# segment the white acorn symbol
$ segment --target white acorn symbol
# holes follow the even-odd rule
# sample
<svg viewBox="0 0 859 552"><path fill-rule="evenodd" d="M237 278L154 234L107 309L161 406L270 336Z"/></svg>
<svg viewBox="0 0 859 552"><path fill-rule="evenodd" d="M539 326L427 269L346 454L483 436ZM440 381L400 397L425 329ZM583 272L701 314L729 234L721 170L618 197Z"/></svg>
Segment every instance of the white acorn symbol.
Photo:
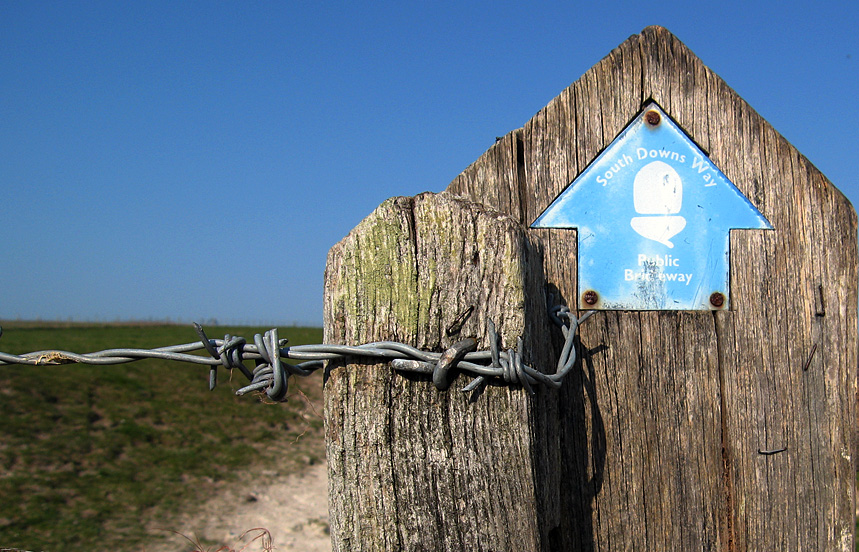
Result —
<svg viewBox="0 0 859 552"><path fill-rule="evenodd" d="M662 161L652 161L640 169L635 177L633 187L634 204L636 212L645 216L633 217L629 223L637 233L646 238L663 244L670 248L675 247L670 239L684 229L686 225L685 218L676 214L680 212L682 204L682 179L674 168Z"/></svg>

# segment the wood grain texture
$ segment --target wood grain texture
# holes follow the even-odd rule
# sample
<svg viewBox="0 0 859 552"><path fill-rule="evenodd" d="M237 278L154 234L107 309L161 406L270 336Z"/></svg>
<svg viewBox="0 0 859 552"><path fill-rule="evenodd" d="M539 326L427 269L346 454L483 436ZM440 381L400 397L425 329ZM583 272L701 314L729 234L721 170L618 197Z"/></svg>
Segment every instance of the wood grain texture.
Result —
<svg viewBox="0 0 859 552"><path fill-rule="evenodd" d="M469 381L461 375L446 392L435 389L429 377L394 375L388 365L356 360L350 365L329 365L325 389L325 419L329 474L331 531L335 550L537 550L541 542L534 469L531 413L533 400L520 389L493 385L471 396L459 391ZM427 350L442 351L464 336L477 336L481 350L488 349L486 320L493 319L506 347L514 347L535 297L543 295L528 270L536 265L519 222L445 195L426 194L415 198L395 198L384 203L330 251L326 272L325 342L356 344L391 338ZM448 337L446 329L469 305L476 308L458 336Z"/></svg>
<svg viewBox="0 0 859 552"><path fill-rule="evenodd" d="M772 223L774 231L734 231L731 236L731 312L600 312L581 331L586 361L558 394L547 393L533 414L537 473L551 484L535 481L543 523L553 526L540 546L545 550L853 550L857 372L857 226L855 212L842 193L684 45L665 29L651 26L620 45L519 129L506 136L451 183L447 191L507 214L527 227L635 116L653 98ZM527 230L527 239L538 254L545 286L571 305L576 305L576 239L574 230ZM550 367L560 341L554 334L551 347L534 348L534 361ZM541 312L525 319L525 335L542 333ZM783 454L761 455L758 450L785 448Z"/></svg>

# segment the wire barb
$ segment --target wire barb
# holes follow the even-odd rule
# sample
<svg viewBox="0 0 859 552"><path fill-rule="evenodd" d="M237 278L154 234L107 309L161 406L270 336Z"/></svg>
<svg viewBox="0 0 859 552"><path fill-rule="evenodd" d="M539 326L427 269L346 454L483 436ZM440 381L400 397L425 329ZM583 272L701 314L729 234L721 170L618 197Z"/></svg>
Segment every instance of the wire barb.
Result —
<svg viewBox="0 0 859 552"><path fill-rule="evenodd" d="M39 351L17 355L0 352L0 365L53 365L71 363L98 365L122 364L144 359L158 359L184 362L210 366L209 387L213 390L217 384L217 369L219 365L229 370L239 369L251 383L235 392L239 396L252 392L264 392L273 402L286 400L289 376L307 376L324 367L326 361L359 357L387 361L395 371L431 374L434 385L441 391L449 387L453 370L471 373L475 378L461 390L470 393L490 379L500 380L507 384L520 386L533 396L535 384L558 388L576 363L575 340L579 326L595 312L590 310L577 319L568 307L559 305L549 309L549 317L561 330L565 339L555 373L547 375L523 362L524 346L522 338L518 338L516 349L501 350L501 339L493 322L488 320L489 351L476 351L478 341L472 337L461 340L442 353L424 351L403 343L384 341L355 346L328 344L287 346L288 340L280 339L276 328L254 336L252 345L243 337L227 335L222 339L210 339L198 323L193 326L200 341L152 349L115 349L83 354L61 351ZM254 361L255 367L251 372L244 361ZM285 359L298 360L298 364L285 363ZM192 353L206 351L208 357Z"/></svg>

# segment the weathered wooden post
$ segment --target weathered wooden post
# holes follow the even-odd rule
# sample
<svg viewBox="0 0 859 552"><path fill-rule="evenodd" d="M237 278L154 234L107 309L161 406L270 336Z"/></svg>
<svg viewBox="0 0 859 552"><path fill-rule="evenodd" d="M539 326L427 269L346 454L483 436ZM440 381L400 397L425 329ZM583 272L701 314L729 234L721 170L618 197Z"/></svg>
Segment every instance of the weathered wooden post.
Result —
<svg viewBox="0 0 859 552"><path fill-rule="evenodd" d="M491 385L478 394L462 394L463 377L441 392L427 378L396 375L387 364L330 365L325 392L332 535L335 550L722 550L853 550L857 372L857 224L852 206L823 175L667 30L651 26L619 46L530 120L495 144L440 194L388 200L331 251L326 272L325 342L357 344L386 338L441 352L462 336L473 335L487 349L486 321L493 319L507 348L523 337L525 361L545 371L554 371L562 338L545 311L552 298L578 310L598 309L580 331L581 362L557 391L541 387L533 397L519 387ZM445 332L470 307L474 309L458 334Z"/></svg>

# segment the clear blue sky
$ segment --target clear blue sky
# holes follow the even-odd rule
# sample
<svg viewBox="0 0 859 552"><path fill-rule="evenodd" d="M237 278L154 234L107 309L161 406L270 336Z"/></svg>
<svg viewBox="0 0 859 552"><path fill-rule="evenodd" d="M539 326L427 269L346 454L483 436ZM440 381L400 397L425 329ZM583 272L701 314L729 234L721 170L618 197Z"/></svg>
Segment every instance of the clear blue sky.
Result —
<svg viewBox="0 0 859 552"><path fill-rule="evenodd" d="M440 190L502 135L518 127L617 45L652 23L669 28L859 206L859 69L859 2L835 2L503 2L45 2L0 0L0 260L0 318L93 320L170 319L176 321L321 325L323 272L327 250L387 197Z"/></svg>

